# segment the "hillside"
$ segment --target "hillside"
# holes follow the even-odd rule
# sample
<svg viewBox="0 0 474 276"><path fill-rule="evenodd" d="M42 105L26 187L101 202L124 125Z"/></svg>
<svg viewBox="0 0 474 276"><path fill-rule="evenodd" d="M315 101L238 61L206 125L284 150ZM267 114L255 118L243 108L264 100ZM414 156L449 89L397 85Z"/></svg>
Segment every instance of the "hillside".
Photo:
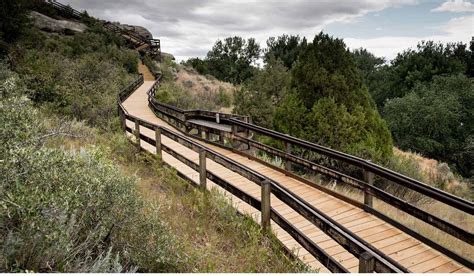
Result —
<svg viewBox="0 0 474 276"><path fill-rule="evenodd" d="M420 178L425 182L454 194L470 199L474 199L473 187L469 180L461 177L453 173L448 164L432 159L424 157L419 154L407 151L403 151L397 148L394 148L394 155L407 160L412 160L410 162L414 162L415 168L420 174L419 178Z"/></svg>
<svg viewBox="0 0 474 276"><path fill-rule="evenodd" d="M246 217L239 215L216 193L204 194L191 188L157 158L137 150L119 130L116 109L116 101L119 91L128 85L143 69L137 53L129 49L121 38L104 30L95 20L89 19L84 22L88 29L70 32L63 29L46 29L42 31L35 27L23 27L15 39L8 42L7 52L2 52L0 76L2 134L0 200L1 260L3 272L233 272L241 271L258 272L287 272L306 271L305 267L285 255L278 243L262 235L257 225Z"/></svg>
<svg viewBox="0 0 474 276"><path fill-rule="evenodd" d="M168 58L162 62L156 64L156 68L163 74L163 80L156 97L161 101L185 109L200 109L230 113L233 108L233 99L236 88L233 84L219 80L211 75L202 75L190 66L182 64L178 64Z"/></svg>
<svg viewBox="0 0 474 276"><path fill-rule="evenodd" d="M224 82L217 79L211 75L207 75L203 76L191 67L181 65L177 65L177 78L173 80L184 89L188 90L199 98L204 98L210 101L214 99L225 98L224 100L219 100L222 102L216 102L216 107L209 109L212 110L227 113L231 113L232 109L231 102L232 104L233 93L236 88L230 83ZM207 108L199 106L202 110ZM225 99L228 99L226 104Z"/></svg>
<svg viewBox="0 0 474 276"><path fill-rule="evenodd" d="M254 39L235 36L218 40L203 60L195 57L178 65L171 54L161 52L162 41L142 27L100 20L55 1L2 1L0 28L0 121L5 122L0 134L0 230L2 272L334 272L395 273L473 272L473 184L460 176L472 175L472 80L469 62L461 58L474 56L463 44L421 43L416 50L403 51L391 64L381 65L380 60L363 49L351 50L342 39L321 31L311 40L294 35L269 38L265 49ZM386 83L373 81L381 73ZM376 98L375 92L383 94L385 101ZM402 76L410 74L414 84Z"/></svg>

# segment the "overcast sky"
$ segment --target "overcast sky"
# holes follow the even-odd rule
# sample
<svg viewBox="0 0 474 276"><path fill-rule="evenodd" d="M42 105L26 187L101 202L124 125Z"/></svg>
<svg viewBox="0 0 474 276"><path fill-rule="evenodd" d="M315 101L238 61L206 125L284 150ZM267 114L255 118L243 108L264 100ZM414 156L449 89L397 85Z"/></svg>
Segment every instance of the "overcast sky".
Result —
<svg viewBox="0 0 474 276"><path fill-rule="evenodd" d="M418 41L431 39L436 41L468 43L474 35L474 3L470 0L284 0L150 0L59 0L79 10L86 10L92 15L99 18L126 24L143 26L150 30L156 38L161 38L162 51L171 53L179 60L191 57L204 57L216 40L235 35L256 38L263 48L268 37L284 34L298 34L311 40L320 30L343 39L350 48L365 47L376 55L392 59L399 51L416 46Z"/></svg>

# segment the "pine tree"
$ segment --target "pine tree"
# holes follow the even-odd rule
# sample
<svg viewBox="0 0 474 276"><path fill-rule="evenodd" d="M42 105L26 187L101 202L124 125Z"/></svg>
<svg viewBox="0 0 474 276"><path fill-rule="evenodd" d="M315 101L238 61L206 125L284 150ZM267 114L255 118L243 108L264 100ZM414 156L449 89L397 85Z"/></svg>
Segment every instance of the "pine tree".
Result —
<svg viewBox="0 0 474 276"><path fill-rule="evenodd" d="M281 131L289 131L304 139L382 163L386 162L392 153L392 142L389 130L384 120L380 117L363 81L352 56L341 39L334 38L326 34L320 33L314 39L305 49L292 70L292 88L295 92L294 96L286 98L292 103L282 103L282 107L278 108L275 118L275 127ZM304 117L297 122L288 119L288 116L293 117L287 107L294 106L299 100L306 111Z"/></svg>

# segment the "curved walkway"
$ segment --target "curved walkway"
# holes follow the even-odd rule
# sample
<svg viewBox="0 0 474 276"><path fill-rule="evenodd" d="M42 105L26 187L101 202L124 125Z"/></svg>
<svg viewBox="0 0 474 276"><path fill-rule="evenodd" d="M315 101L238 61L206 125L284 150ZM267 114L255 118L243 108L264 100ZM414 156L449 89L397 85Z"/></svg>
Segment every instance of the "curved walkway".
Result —
<svg viewBox="0 0 474 276"><path fill-rule="evenodd" d="M311 204L316 208L324 212L366 241L413 272L421 273L426 272L472 272L471 270L454 261L382 220L356 207L307 185L295 179L262 164L225 149L199 141L195 140L209 148L248 167L270 178L284 186ZM295 225L318 245L350 271L357 272L358 268L358 259L351 254L310 222L273 196L271 202L273 208L290 222ZM150 122L167 128L178 133L181 133L170 125L155 116L149 107L146 93L154 83L146 69L142 66L139 71L144 71L145 81L123 104L130 114ZM207 158L207 169L230 182L260 200L260 186L250 181L244 177L218 164ZM272 222L272 229L278 238L288 249L293 250L302 261L323 272L329 271L304 249L287 233L277 225ZM253 208L208 180L208 188L217 188L227 196L238 210L251 216L258 222L260 221L260 211ZM162 151L162 160L199 184L199 173L193 170L168 154ZM174 141L162 135L161 142L199 165L199 157L197 153ZM141 140L142 147L155 154L155 147ZM141 133L149 137L154 138L155 133L145 128L140 128ZM134 124L127 120L127 125L133 129Z"/></svg>

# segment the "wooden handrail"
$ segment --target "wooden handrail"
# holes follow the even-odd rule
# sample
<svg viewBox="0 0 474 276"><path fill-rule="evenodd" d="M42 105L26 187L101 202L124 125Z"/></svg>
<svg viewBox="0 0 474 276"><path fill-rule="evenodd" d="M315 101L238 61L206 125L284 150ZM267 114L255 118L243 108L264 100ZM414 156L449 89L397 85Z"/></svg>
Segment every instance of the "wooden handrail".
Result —
<svg viewBox="0 0 474 276"><path fill-rule="evenodd" d="M249 123L237 120L229 119L229 123L264 135L285 142L301 147L350 164L369 171L379 176L429 197L435 199L469 214L474 214L474 203L433 187L426 184L393 171L358 157L357 157L300 139Z"/></svg>
<svg viewBox="0 0 474 276"><path fill-rule="evenodd" d="M380 199L386 203L432 225L433 226L453 236L470 244L473 244L473 234L459 227L430 214L427 212L407 202L400 199L395 196L365 182L339 172L334 170L312 162L305 159L268 146L258 142L242 137L234 137L234 139L241 141L261 150L284 159L288 159L295 163L303 166L320 173L347 184L355 188L363 191Z"/></svg>
<svg viewBox="0 0 474 276"><path fill-rule="evenodd" d="M423 194L472 215L472 202L460 198L372 163L363 159L296 138L254 125L231 116L222 118L221 122L237 128L278 139L284 143L302 147L338 160L343 161L361 168L367 173L372 173ZM355 187L363 191L366 197L374 196L392 206L439 229L444 232L469 244L473 244L473 233L468 231L423 210L376 187L371 184L315 163L311 161L271 147L238 135L231 135L232 139L237 140L254 147L304 166ZM148 93L150 106L156 114L162 114L172 119L177 125L193 125L187 121L187 115L204 114L209 111L195 110L185 110L169 105L158 102L154 96L157 87L154 87L152 92ZM473 265L471 261L415 232L409 230L409 234L418 239L426 240L436 249L472 269ZM398 223L387 217L373 208L370 202L363 208L397 227L403 227ZM338 197L352 204L352 200L338 194ZM199 118L211 120L213 116L205 116ZM206 127L194 125L198 129L206 129ZM317 188L323 190L319 185L315 184ZM195 137L201 139L203 137Z"/></svg>
<svg viewBox="0 0 474 276"><path fill-rule="evenodd" d="M376 271L381 272L407 272L408 270L375 248L365 243L356 235L335 221L329 218L297 196L279 184L252 170L193 141L185 136L180 135L164 128L145 121L124 112L122 119L132 121L136 123L136 131L137 139L145 141L153 145L157 143L156 140L138 132L140 126L156 131L158 129L161 134L189 148L198 153L204 150L208 158L260 185L265 181L270 181L274 190L274 194L287 204L290 199L289 206L294 209L327 234L332 237L347 250L356 256L363 252L369 252L373 253L376 264ZM348 271L329 256L309 239L283 219L273 209L271 214L272 218L298 240L302 243L305 248L321 261L327 264L330 262L329 268L336 272L346 272ZM200 170L199 166L179 154L160 142L161 149L167 152L196 171ZM153 97L159 82L157 80L147 93L150 99ZM229 184L225 180L221 179L220 183L227 183L223 187L230 192L235 191L235 189L228 190ZM241 192L237 196L244 199L251 196ZM131 128L125 127L125 131L134 132ZM215 179L211 172L207 171L207 175ZM314 214L320 217L324 217L324 219L315 219Z"/></svg>
<svg viewBox="0 0 474 276"><path fill-rule="evenodd" d="M128 40L133 43L135 39L135 48L144 44L148 44L150 49L149 48L149 52L153 55L159 55L161 50L160 49L161 44L159 39L149 39L134 31L124 29L111 22L105 21L101 21L104 28L110 31L117 33L121 35ZM60 12L68 15L76 19L81 19L86 16L86 13L78 11L69 6L60 3L54 0L43 0L43 3L52 7Z"/></svg>
<svg viewBox="0 0 474 276"><path fill-rule="evenodd" d="M186 137L171 131L163 127L145 121L132 115L126 114L123 118L134 122L138 122L139 125L152 130L160 129L161 134L196 152L205 150L208 158L259 185L264 181L270 181L272 186L272 193L323 231L351 253L357 256L362 252L372 252L374 256L376 264L376 272L408 272L408 270L375 248L365 243L356 235L335 221L331 219L279 184L252 170L212 150L201 145ZM199 173L199 166L186 157L179 154L165 145L161 145L162 149ZM307 237L292 226L288 231L294 235L299 232L297 239L305 241L303 245L310 252L318 252L321 250L314 246ZM328 267L334 272L348 272L343 268L337 262L332 264ZM140 133L140 139L150 144L154 145L156 140ZM325 263L332 258L329 256L314 256ZM242 191L240 194L233 194L238 197L247 198L251 196ZM277 222L281 223L283 228L287 230L289 226L279 218ZM272 218L278 218L279 214L272 210ZM127 132L134 133L133 129L126 127ZM222 179L220 182L227 182L226 187L233 185ZM207 171L208 175L213 173ZM214 180L218 176L213 176ZM227 190L232 193L232 189Z"/></svg>

